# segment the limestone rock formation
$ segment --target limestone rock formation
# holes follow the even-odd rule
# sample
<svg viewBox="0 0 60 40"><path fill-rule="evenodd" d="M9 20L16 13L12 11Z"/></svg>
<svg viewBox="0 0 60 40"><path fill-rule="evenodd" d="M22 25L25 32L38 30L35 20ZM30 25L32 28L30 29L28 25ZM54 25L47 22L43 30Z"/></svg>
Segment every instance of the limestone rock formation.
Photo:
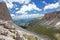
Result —
<svg viewBox="0 0 60 40"><path fill-rule="evenodd" d="M56 11L58 12L46 13L43 19L50 20L56 19L54 18L60 19L60 11Z"/></svg>
<svg viewBox="0 0 60 40"><path fill-rule="evenodd" d="M7 7L5 3L4 2L0 2L0 19L7 20L11 20L11 16L10 15Z"/></svg>
<svg viewBox="0 0 60 40"><path fill-rule="evenodd" d="M41 19L40 24L44 25L48 25L57 29L60 29L60 11L58 11L54 12L45 14L45 16Z"/></svg>

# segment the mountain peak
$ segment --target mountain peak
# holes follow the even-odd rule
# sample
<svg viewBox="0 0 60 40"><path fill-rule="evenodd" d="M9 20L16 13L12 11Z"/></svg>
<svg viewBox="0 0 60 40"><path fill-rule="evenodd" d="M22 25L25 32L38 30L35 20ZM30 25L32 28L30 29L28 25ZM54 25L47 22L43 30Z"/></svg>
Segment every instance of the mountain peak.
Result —
<svg viewBox="0 0 60 40"><path fill-rule="evenodd" d="M5 3L4 2L0 2L0 19L7 20L12 20L12 19L10 15L7 7Z"/></svg>
<svg viewBox="0 0 60 40"><path fill-rule="evenodd" d="M46 13L43 19L50 20L56 19L54 18L60 19L60 11L56 11L58 12Z"/></svg>

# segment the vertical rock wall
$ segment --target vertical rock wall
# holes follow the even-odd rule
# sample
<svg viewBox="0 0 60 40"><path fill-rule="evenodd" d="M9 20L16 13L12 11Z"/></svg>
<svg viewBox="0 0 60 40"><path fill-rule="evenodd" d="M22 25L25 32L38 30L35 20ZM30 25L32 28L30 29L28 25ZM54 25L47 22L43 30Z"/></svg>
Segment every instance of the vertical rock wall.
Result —
<svg viewBox="0 0 60 40"><path fill-rule="evenodd" d="M0 19L7 20L11 20L11 16L10 15L7 7L5 3L4 2L0 2Z"/></svg>

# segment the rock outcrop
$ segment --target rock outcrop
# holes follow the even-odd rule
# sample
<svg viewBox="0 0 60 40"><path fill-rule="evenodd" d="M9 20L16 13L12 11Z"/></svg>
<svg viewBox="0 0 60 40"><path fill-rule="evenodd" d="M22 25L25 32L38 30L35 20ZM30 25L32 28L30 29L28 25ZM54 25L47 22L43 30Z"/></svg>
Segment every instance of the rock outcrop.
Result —
<svg viewBox="0 0 60 40"><path fill-rule="evenodd" d="M4 2L0 2L0 19L5 20L12 20L11 15L10 17L9 11L5 3Z"/></svg>
<svg viewBox="0 0 60 40"><path fill-rule="evenodd" d="M41 19L40 24L45 25L47 25L53 27L57 29L60 29L60 11L56 11L58 12L54 12L45 14L45 16Z"/></svg>
<svg viewBox="0 0 60 40"><path fill-rule="evenodd" d="M60 19L60 11L56 11L58 12L46 13L43 19L46 20L44 19L48 20L52 20L56 18L56 19Z"/></svg>

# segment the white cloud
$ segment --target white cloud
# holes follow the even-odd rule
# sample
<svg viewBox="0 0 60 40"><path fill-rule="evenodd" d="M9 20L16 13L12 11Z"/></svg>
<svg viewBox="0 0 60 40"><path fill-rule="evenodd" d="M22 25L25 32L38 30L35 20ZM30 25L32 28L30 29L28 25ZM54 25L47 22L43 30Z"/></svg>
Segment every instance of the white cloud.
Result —
<svg viewBox="0 0 60 40"><path fill-rule="evenodd" d="M10 14L12 18L13 16L14 18L15 14Z"/></svg>
<svg viewBox="0 0 60 40"><path fill-rule="evenodd" d="M7 7L9 8L13 8L13 4L11 3L6 3Z"/></svg>
<svg viewBox="0 0 60 40"><path fill-rule="evenodd" d="M41 15L39 14L28 14L26 15L21 15L13 17L13 19L21 19L28 18L26 19L31 18L36 18L42 16L42 13Z"/></svg>
<svg viewBox="0 0 60 40"><path fill-rule="evenodd" d="M60 5L58 1L57 3L53 4L49 4L44 7L44 10L51 9L57 8L60 7Z"/></svg>
<svg viewBox="0 0 60 40"><path fill-rule="evenodd" d="M46 5L48 4L44 1L41 1Z"/></svg>
<svg viewBox="0 0 60 40"><path fill-rule="evenodd" d="M24 15L20 15L18 16L14 14L11 14L12 17L16 17L23 18L33 17L31 18L41 16L38 14L28 14L27 11L38 10L36 11L41 11L41 9L37 7L34 3L32 4L28 3L32 0L3 0L6 4L8 8L11 8L9 9L14 8L12 7L17 5L13 5L12 2L17 2L21 4L24 4L20 10L15 13L17 13L26 14ZM16 8L16 10L18 9L20 8ZM29 5L26 5L27 4Z"/></svg>
<svg viewBox="0 0 60 40"><path fill-rule="evenodd" d="M13 6L12 2L17 2L21 4L24 4L22 3L27 4L31 1L29 0L0 0L0 1L4 1L6 4L8 8L12 8L14 5Z"/></svg>
<svg viewBox="0 0 60 40"><path fill-rule="evenodd" d="M17 11L19 8L16 8Z"/></svg>
<svg viewBox="0 0 60 40"><path fill-rule="evenodd" d="M43 10L39 8L33 3L34 4L23 5L21 9L15 13L19 13L24 14L26 13L27 14L26 10L27 11L30 11L35 10L39 11Z"/></svg>
<svg viewBox="0 0 60 40"><path fill-rule="evenodd" d="M23 4L23 3L27 4L31 1L29 0L2 0L9 3L15 2L19 2L17 3Z"/></svg>

